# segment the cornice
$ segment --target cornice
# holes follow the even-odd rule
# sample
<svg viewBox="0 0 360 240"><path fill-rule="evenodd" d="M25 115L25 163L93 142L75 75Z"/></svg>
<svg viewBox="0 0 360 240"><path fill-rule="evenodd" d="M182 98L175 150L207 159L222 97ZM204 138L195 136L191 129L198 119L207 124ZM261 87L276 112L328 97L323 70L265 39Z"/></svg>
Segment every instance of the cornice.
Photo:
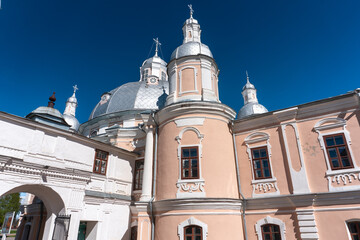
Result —
<svg viewBox="0 0 360 240"><path fill-rule="evenodd" d="M188 101L182 102L174 103L165 107L156 113L155 118L159 125L168 120L182 115L189 114L202 114L200 115L207 114L214 115L223 117L229 121L233 121L236 115L235 111L226 105L219 103L214 102L196 101Z"/></svg>
<svg viewBox="0 0 360 240"><path fill-rule="evenodd" d="M302 207L325 206L343 205L352 204L358 204L360 201L360 191L345 191L341 192L335 192L317 193L303 194L291 195L277 196L266 198L250 198L246 199L246 210L276 209L281 208L295 208Z"/></svg>
<svg viewBox="0 0 360 240"><path fill-rule="evenodd" d="M217 198L193 198L191 199L173 199L156 201L153 203L154 209L157 212L165 211L182 210L201 210L205 209L220 210L235 210L240 211L242 207L242 200L237 199Z"/></svg>
<svg viewBox="0 0 360 240"><path fill-rule="evenodd" d="M262 114L254 115L247 117L243 119L238 119L234 121L234 129L233 129L235 133L244 132L255 129L267 127L272 126L277 126L282 123L293 120L297 121L301 121L323 115L329 114L329 113L342 111L345 109L359 109L359 97L357 91L353 91L353 92L337 96L316 101L284 109L274 111Z"/></svg>

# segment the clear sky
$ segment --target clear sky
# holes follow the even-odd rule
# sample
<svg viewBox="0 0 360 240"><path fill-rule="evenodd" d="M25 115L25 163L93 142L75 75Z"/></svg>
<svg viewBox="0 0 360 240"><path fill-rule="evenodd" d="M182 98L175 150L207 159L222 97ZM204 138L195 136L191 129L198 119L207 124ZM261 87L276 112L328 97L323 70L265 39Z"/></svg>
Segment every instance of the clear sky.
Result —
<svg viewBox="0 0 360 240"><path fill-rule="evenodd" d="M71 96L74 84L78 84L79 90L77 96L79 103L76 116L82 124L87 120L93 108L100 99L101 94L127 82L139 81L139 68L144 60L148 57L153 38L158 36L161 42L164 60L168 61L173 50L182 43L182 25L189 16L188 3L192 4L195 11L194 18L198 20L202 29L202 42L209 46L220 69L219 84L220 100L237 111L243 106L241 90L246 81L245 71L248 70L251 81L258 90L259 101L270 111L342 94L360 87L360 0L354 0L261 0L215 1L211 0L173 1L67 0L2 0L2 8L0 15L0 110L23 117L39 106L47 105L48 98L55 90L57 99L55 107L63 113L66 99Z"/></svg>

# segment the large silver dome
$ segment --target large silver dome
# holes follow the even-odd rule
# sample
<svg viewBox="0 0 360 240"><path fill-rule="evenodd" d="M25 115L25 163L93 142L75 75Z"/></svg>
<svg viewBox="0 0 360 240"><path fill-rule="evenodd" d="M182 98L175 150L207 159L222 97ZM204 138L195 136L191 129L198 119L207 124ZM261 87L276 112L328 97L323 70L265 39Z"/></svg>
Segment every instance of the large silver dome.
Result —
<svg viewBox="0 0 360 240"><path fill-rule="evenodd" d="M181 45L174 50L171 56L171 60L182 57L187 56L193 56L201 54L204 55L211 57L213 57L213 56L208 46L200 42L190 41L192 42L188 42Z"/></svg>
<svg viewBox="0 0 360 240"><path fill-rule="evenodd" d="M251 115L265 113L269 111L262 105L256 102L252 102L254 103L248 103L243 106L240 110L238 114L238 119L244 118Z"/></svg>
<svg viewBox="0 0 360 240"><path fill-rule="evenodd" d="M100 102L96 105L89 118L90 120L99 116L111 113L130 110L157 110L164 106L169 89L169 85L168 81L160 81L156 85L148 84L144 81L134 82L127 83L109 92L102 95Z"/></svg>

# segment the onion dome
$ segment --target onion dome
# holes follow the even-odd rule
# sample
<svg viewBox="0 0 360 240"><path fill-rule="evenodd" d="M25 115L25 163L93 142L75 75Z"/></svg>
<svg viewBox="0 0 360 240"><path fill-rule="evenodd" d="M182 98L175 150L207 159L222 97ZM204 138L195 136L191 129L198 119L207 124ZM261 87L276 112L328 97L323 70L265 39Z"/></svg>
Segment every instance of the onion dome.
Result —
<svg viewBox="0 0 360 240"><path fill-rule="evenodd" d="M179 58L186 56L205 55L210 57L213 58L213 56L208 46L202 43L201 42L201 30L197 20L193 18L193 12L192 5L189 5L190 11L190 18L186 20L182 28L184 37L183 44L175 49L172 54L171 56L171 60Z"/></svg>
<svg viewBox="0 0 360 240"><path fill-rule="evenodd" d="M158 110L164 106L169 90L169 86L167 74L167 63L158 56L158 49L161 44L157 38L153 40L156 42L155 56L145 60L140 68L140 80L137 82L129 82L103 94L102 95L100 100L93 110L88 120L90 120L103 115L124 111L153 110Z"/></svg>
<svg viewBox="0 0 360 240"><path fill-rule="evenodd" d="M243 88L242 93L244 100L244 105L240 110L238 114L238 119L241 119L255 114L259 114L268 112L268 110L262 105L258 103L257 95L257 91L253 84L250 83L248 75L246 71L247 77L247 82Z"/></svg>
<svg viewBox="0 0 360 240"><path fill-rule="evenodd" d="M74 90L73 95L67 99L65 110L63 114L63 116L66 122L70 125L70 129L74 131L78 131L80 124L78 120L76 119L75 114L78 103L76 96L75 95L77 89L78 91L77 85L76 85L72 87L74 88Z"/></svg>

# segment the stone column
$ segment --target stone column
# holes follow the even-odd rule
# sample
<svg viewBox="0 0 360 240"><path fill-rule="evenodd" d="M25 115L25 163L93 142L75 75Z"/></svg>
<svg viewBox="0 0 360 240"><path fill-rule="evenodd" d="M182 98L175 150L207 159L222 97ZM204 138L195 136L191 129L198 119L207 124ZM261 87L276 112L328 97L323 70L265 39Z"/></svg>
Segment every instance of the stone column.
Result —
<svg viewBox="0 0 360 240"><path fill-rule="evenodd" d="M147 126L146 131L146 142L145 149L144 170L143 175L142 190L142 194L140 200L141 201L150 201L152 192L152 186L153 166L153 144L154 138L153 134L154 130L153 126Z"/></svg>

